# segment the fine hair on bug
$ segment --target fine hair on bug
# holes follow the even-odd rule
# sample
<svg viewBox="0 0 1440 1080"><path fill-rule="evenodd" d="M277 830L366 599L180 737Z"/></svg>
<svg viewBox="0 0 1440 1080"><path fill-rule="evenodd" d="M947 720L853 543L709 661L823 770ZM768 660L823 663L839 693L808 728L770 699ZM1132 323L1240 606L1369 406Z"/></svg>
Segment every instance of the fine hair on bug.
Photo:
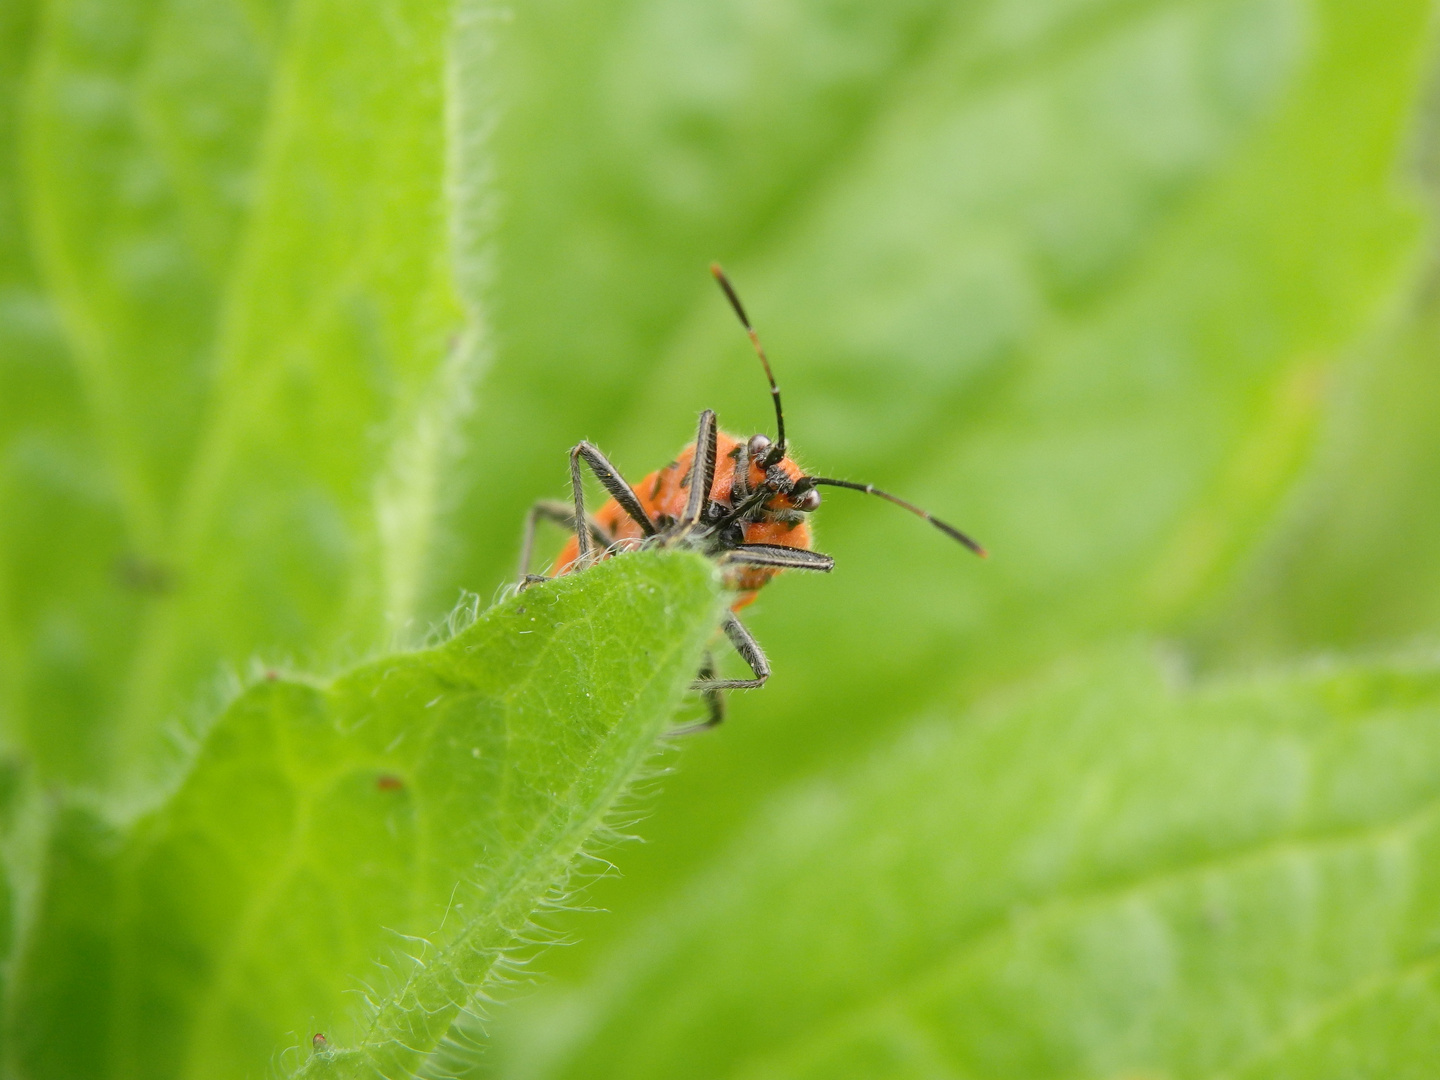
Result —
<svg viewBox="0 0 1440 1080"><path fill-rule="evenodd" d="M720 625L725 637L751 670L751 679L720 678L712 657L707 655L691 687L702 695L709 716L703 722L672 730L675 735L712 728L724 720L724 691L762 687L771 674L769 660L737 615L775 575L785 570L831 571L835 560L811 549L812 537L808 517L821 503L821 486L856 491L881 498L925 520L947 536L983 558L987 551L967 534L911 502L868 484L804 473L790 456L781 395L767 354L732 283L717 263L710 269L749 338L769 385L777 427L774 441L761 432L744 439L719 430L714 410L701 412L694 440L670 463L631 486L599 448L583 440L569 452L572 503L542 499L526 515L520 558L521 587L549 579L529 572L536 525L543 519L562 525L573 534L554 565L554 576L573 572L629 547L682 546L702 551L720 563L727 586L737 594ZM591 515L585 505L582 463L603 486L610 498Z"/></svg>

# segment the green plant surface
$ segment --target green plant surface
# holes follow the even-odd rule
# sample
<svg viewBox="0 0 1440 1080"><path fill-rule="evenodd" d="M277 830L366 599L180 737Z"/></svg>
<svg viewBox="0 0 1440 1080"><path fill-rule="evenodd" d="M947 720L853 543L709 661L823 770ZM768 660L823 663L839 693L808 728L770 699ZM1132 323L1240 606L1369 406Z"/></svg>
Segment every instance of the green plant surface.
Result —
<svg viewBox="0 0 1440 1080"><path fill-rule="evenodd" d="M614 934L719 847L765 791L859 755L934 701L953 706L1111 632L1180 632L1228 590L1314 456L1328 376L1399 315L1423 260L1423 202L1406 166L1428 54L1429 3L1376 6L1347 0L1054 4L999 0L966 6L786 5L783 19L745 4L521 7L500 54L516 102L495 141L501 175L510 175L496 281L498 358L474 421L476 456L514 458L505 480L491 477L466 510L463 579L478 588L508 567L524 502L564 490L564 447L582 436L599 442L633 478L672 458L706 405L732 430L772 430L762 376L702 266L719 255L738 283L779 373L798 460L820 472L880 483L974 531L994 553L981 565L889 506L832 492L816 516L818 546L838 558L835 574L771 585L748 618L777 671L766 690L737 700L728 729L687 756L621 880L605 884L604 901L618 916L591 934ZM585 947L555 961L584 967Z"/></svg>
<svg viewBox="0 0 1440 1080"><path fill-rule="evenodd" d="M13 945L15 914L15 899L9 869L4 860L0 860L0 1005L7 1000L9 965Z"/></svg>
<svg viewBox="0 0 1440 1080"><path fill-rule="evenodd" d="M1440 669L1424 667L1328 667L1253 680L1179 687L1135 649L1079 663L961 716L923 720L856 774L809 783L766 805L732 846L608 957L601 977L529 1016L529 1042L503 1072L510 1077L1028 1077L1416 1077L1428 1075L1440 1014Z"/></svg>
<svg viewBox="0 0 1440 1080"><path fill-rule="evenodd" d="M130 787L141 800L175 723L206 714L223 665L241 668L259 649L326 666L387 644L415 618L414 591L440 508L442 476L482 353L474 297L483 163L476 160L481 93L470 65L450 53L457 44L478 64L472 7L411 0L362 5L320 1L53 2L6 6L3 171L7 332L20 340L0 365L6 407L0 496L27 513L7 516L3 530L5 719L10 738L56 779Z"/></svg>
<svg viewBox="0 0 1440 1080"><path fill-rule="evenodd" d="M1359 362L1337 379L1325 438L1280 523L1190 635L1195 652L1210 667L1254 666L1316 650L1377 650L1433 646L1440 617L1440 504L1433 496L1433 478L1440 473L1440 432L1433 409L1440 387L1434 358L1440 345L1440 316L1433 263L1398 324L1366 346Z"/></svg>
<svg viewBox="0 0 1440 1080"><path fill-rule="evenodd" d="M1425 1032L1428 983L1384 980L1424 954L1425 824L1399 825L1434 764L1427 669L1392 666L1438 640L1436 371L1434 0L517 0L13 0L0 6L0 762L20 797L0 818L1 1076L450 1075L478 1068L494 1032L517 1076L584 1070L756 1075L1270 1075L1403 1077ZM834 574L782 576L744 616L775 665L765 689L731 696L728 724L684 745L617 877L592 886L604 920L558 909L545 928L581 946L544 954L553 990L479 1016L528 925L649 748L715 620L715 601L694 560L622 561L506 602L456 640L477 640L543 597L559 597L554 650L518 698L500 689L524 653L414 652L457 602L512 582L523 516L536 497L569 497L566 449L587 438L634 480L673 459L707 406L730 432L774 431L761 371L704 267L716 258L732 272L775 363L800 464L896 491L976 533L994 553L984 564L881 501L827 490L815 532ZM1113 642L1166 642L1200 687L1168 689L1143 662L1084 659ZM935 953L934 1008L885 1011ZM525 704L526 740L502 739L498 701ZM1350 667L1296 674L1305 657L1338 649ZM1352 785L1329 807L1304 800L1330 778ZM1383 1048L1365 1008L1402 1025ZM1174 1017L1212 1016L1213 1046ZM354 724L381 697L394 712Z"/></svg>
<svg viewBox="0 0 1440 1080"><path fill-rule="evenodd" d="M508 957L539 933L530 918L541 901L556 900L572 865L650 758L714 631L721 607L712 563L692 554L659 552L626 556L511 597L437 648L375 660L329 682L275 674L252 685L217 720L184 781L162 806L121 830L76 803L57 809L49 843L45 890L21 951L4 1040L10 1070L23 1077L255 1077L275 1067L309 1076L407 1076L441 1043L454 1017L501 989ZM323 1032L328 1045L310 1058L314 1032Z"/></svg>

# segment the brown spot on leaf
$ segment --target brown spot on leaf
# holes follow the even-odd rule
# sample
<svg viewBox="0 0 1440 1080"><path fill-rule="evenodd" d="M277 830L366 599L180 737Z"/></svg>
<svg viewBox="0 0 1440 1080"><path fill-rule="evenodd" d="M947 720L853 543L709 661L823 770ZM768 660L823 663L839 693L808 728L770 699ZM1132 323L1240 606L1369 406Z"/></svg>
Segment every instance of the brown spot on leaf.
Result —
<svg viewBox="0 0 1440 1080"><path fill-rule="evenodd" d="M114 566L115 579L121 587L139 593L158 596L167 594L174 590L176 583L174 572L164 563L131 553L117 559Z"/></svg>

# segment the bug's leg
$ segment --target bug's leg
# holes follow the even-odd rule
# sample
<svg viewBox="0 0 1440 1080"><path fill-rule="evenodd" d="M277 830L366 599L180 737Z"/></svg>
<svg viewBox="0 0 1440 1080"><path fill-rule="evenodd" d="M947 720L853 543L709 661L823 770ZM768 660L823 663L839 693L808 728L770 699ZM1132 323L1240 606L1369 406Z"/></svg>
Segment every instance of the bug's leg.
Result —
<svg viewBox="0 0 1440 1080"><path fill-rule="evenodd" d="M750 492L742 500L738 502L714 524L717 529L725 527L737 521L751 520L759 508L774 495L777 489L771 482L766 481Z"/></svg>
<svg viewBox="0 0 1440 1080"><path fill-rule="evenodd" d="M726 612L724 619L724 633L756 678L716 678L716 669L709 655L690 689L699 691L711 715L699 723L677 728L664 734L692 734L709 730L724 720L724 700L720 692L726 690L753 690L764 685L770 676L770 662L765 657L765 651L733 612Z"/></svg>
<svg viewBox="0 0 1440 1080"><path fill-rule="evenodd" d="M666 736L682 736L714 728L725 720L725 705L722 691L713 688L700 690L708 714L705 720L664 732ZM716 673L712 656L707 653L705 660L698 673L697 682L715 681Z"/></svg>
<svg viewBox="0 0 1440 1080"><path fill-rule="evenodd" d="M701 413L698 424L691 470L689 475L687 501L680 522L681 527L690 527L698 524L709 502L716 464L717 441L716 418L714 411L707 409Z"/></svg>
<svg viewBox="0 0 1440 1080"><path fill-rule="evenodd" d="M710 712L707 720L667 732L671 736L681 736L713 728L723 721L725 714L722 692L728 690L757 688L763 686L771 673L770 665L758 643L733 613L728 611L723 627L726 636L751 669L754 679L719 679L709 655L690 688L700 692Z"/></svg>
<svg viewBox="0 0 1440 1080"><path fill-rule="evenodd" d="M519 576L526 585L546 578L528 572L532 555L536 525L539 520L551 521L571 530L575 529L575 518L571 506L557 500L540 500L532 506L526 516L519 565ZM592 518L586 518L591 537L597 546L605 547L614 541Z"/></svg>
<svg viewBox="0 0 1440 1080"><path fill-rule="evenodd" d="M748 485L749 459L748 443L742 442L737 445L735 452L735 463L732 472L732 484L730 498L732 507L738 507L746 500L750 493Z"/></svg>
<svg viewBox="0 0 1440 1080"><path fill-rule="evenodd" d="M726 551L725 562L753 566L820 571L827 573L833 569L834 563L833 557L807 549L780 545L758 544L744 544Z"/></svg>
<svg viewBox="0 0 1440 1080"><path fill-rule="evenodd" d="M697 678L691 685L691 689L702 691L758 688L764 685L771 673L769 662L759 644L733 613L728 611L723 627L727 638L752 671L754 677L750 679Z"/></svg>
<svg viewBox="0 0 1440 1080"><path fill-rule="evenodd" d="M623 510L641 529L646 537L655 535L656 529L631 488L602 452L587 441L582 441L570 450L571 473L574 504L574 522L587 521L584 505L583 485L580 467L582 459L596 477ZM583 560L590 554L591 546L588 530L577 529L578 558Z"/></svg>

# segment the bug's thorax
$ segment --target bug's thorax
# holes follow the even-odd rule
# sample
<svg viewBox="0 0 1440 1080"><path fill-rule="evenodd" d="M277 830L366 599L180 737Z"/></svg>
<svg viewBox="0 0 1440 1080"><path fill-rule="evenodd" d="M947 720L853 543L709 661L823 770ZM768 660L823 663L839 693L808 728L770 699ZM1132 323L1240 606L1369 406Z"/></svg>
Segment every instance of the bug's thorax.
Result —
<svg viewBox="0 0 1440 1080"><path fill-rule="evenodd" d="M769 481L778 486L775 496L763 504L766 514L784 514L795 513L787 490L804 475L798 465L788 456L768 467L749 453L747 441L720 431L717 435L716 464L710 498L713 503L730 508L740 499ZM673 463L647 477L637 487L637 493L654 516L679 517L683 511L687 497L695 449L693 442L685 448Z"/></svg>

